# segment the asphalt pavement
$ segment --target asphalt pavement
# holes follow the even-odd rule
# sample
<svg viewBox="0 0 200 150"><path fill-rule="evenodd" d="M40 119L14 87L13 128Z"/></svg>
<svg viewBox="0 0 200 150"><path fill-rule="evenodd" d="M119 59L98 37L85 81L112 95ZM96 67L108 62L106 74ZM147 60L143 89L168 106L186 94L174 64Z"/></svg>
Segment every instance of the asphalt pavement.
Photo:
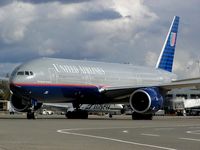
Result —
<svg viewBox="0 0 200 150"><path fill-rule="evenodd" d="M115 116L111 119L106 116L89 116L89 120L74 119L70 120L66 119L62 115L46 116L38 116L38 119L34 120L27 120L25 115L14 115L0 114L0 150L72 150L101 150L105 149L114 150L120 150L124 149L129 150L173 150L177 149L182 150L200 150L200 117L156 117L152 120L131 120L131 116Z"/></svg>

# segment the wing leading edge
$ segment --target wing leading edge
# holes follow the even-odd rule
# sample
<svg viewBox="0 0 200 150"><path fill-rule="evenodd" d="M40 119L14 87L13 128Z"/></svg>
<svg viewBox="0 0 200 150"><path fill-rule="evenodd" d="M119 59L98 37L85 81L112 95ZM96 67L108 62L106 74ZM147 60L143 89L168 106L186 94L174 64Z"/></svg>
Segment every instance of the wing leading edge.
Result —
<svg viewBox="0 0 200 150"><path fill-rule="evenodd" d="M125 99L125 102L135 90L146 87L156 87L160 89L162 91L166 92L176 88L182 88L187 87L198 88L199 90L200 86L200 78L189 78L187 79L173 81L167 84L162 84L151 86L125 86L113 87L109 87L101 88L99 91L106 96L113 99L116 103L118 99L119 100Z"/></svg>

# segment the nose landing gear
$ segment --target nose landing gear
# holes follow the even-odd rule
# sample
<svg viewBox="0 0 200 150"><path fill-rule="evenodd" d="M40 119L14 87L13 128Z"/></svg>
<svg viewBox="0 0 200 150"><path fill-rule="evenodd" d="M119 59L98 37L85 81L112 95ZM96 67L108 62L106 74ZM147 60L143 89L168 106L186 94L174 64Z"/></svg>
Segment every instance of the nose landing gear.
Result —
<svg viewBox="0 0 200 150"><path fill-rule="evenodd" d="M37 111L40 107L41 109L42 103L38 103L38 101L34 99L32 99L31 102L31 107L28 109L27 114L27 119L36 119L37 117L36 112L35 114L36 109Z"/></svg>
<svg viewBox="0 0 200 150"><path fill-rule="evenodd" d="M30 108L27 112L27 119L36 119L36 115L34 109Z"/></svg>

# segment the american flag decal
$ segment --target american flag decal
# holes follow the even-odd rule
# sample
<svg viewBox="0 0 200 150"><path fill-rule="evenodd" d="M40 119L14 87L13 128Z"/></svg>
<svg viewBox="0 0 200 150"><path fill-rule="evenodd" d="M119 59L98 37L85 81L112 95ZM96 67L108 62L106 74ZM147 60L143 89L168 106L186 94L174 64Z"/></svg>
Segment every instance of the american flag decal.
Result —
<svg viewBox="0 0 200 150"><path fill-rule="evenodd" d="M176 38L176 33L172 32L171 31L170 38L170 45L171 47L175 46Z"/></svg>

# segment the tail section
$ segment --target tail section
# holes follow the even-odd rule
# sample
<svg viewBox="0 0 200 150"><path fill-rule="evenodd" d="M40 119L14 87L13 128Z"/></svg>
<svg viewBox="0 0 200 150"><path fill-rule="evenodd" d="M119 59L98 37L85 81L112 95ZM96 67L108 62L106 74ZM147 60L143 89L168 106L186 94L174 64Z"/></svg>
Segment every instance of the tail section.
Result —
<svg viewBox="0 0 200 150"><path fill-rule="evenodd" d="M178 16L174 16L174 18L172 22L171 26L168 33L164 44L160 55L157 63L156 68L162 69L167 71L172 72L173 63L175 50L177 36L178 30L179 18Z"/></svg>

